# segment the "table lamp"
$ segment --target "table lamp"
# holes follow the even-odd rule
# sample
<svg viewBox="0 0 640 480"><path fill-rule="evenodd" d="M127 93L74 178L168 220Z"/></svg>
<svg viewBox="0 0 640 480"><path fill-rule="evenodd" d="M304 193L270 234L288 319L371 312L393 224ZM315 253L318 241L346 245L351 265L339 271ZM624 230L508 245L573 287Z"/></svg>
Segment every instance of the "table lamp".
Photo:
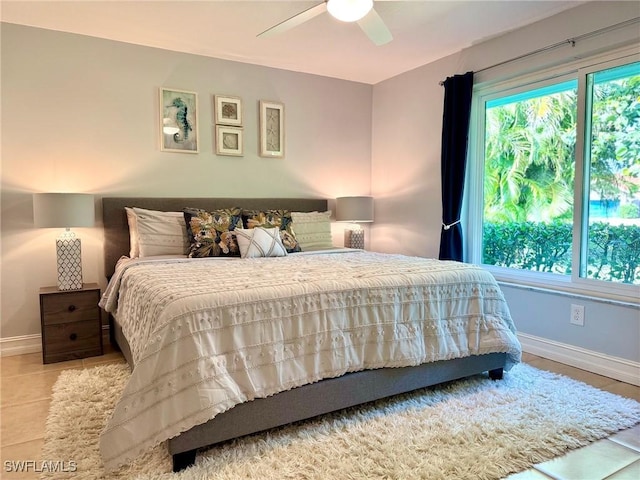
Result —
<svg viewBox="0 0 640 480"><path fill-rule="evenodd" d="M336 221L343 222L347 222L353 224L345 229L344 246L350 248L364 249L364 231L359 224L373 222L373 198L369 196L353 196L349 197L340 197L336 199Z"/></svg>
<svg viewBox="0 0 640 480"><path fill-rule="evenodd" d="M36 227L47 228L65 228L65 231L56 239L58 290L74 290L83 288L81 253L81 242L69 228L74 227L90 227L94 225L95 216L94 197L90 194L66 193L41 193L33 195L33 201L34 223Z"/></svg>

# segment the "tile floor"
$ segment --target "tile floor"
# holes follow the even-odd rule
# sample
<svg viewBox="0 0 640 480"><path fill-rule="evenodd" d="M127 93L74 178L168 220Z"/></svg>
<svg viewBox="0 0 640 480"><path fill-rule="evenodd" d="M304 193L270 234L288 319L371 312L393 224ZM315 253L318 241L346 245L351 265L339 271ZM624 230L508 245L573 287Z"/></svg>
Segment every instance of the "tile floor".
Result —
<svg viewBox="0 0 640 480"><path fill-rule="evenodd" d="M89 368L98 364L124 361L120 353L107 348L104 356L45 365L39 353L0 358L0 478L10 480L38 478L38 474L33 472L24 473L6 472L5 460L38 460L43 443L44 429L51 396L51 389L61 370ZM634 428L574 451L556 459L537 465L530 470L509 477L510 480L564 479L569 480L610 480L640 479L640 425ZM640 387L634 386L529 354L524 354L523 360L534 367L566 375L601 389L640 401Z"/></svg>

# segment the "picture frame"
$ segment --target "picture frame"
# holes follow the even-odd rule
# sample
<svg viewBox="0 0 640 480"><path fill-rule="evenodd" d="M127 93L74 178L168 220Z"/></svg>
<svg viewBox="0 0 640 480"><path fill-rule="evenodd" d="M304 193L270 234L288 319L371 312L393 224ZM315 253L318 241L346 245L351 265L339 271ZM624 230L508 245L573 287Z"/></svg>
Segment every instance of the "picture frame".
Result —
<svg viewBox="0 0 640 480"><path fill-rule="evenodd" d="M259 104L259 155L262 157L273 157L280 158L284 157L285 145L284 116L284 105L278 102L266 101L261 100Z"/></svg>
<svg viewBox="0 0 640 480"><path fill-rule="evenodd" d="M239 97L223 95L214 95L214 100L215 124L224 125L234 125L241 126L243 121L242 114L242 101Z"/></svg>
<svg viewBox="0 0 640 480"><path fill-rule="evenodd" d="M160 151L186 153L199 153L198 116L198 95L194 92L169 88L159 87L160 107Z"/></svg>
<svg viewBox="0 0 640 480"><path fill-rule="evenodd" d="M215 125L216 150L216 154L220 155L237 156L243 156L243 131L242 127L219 125Z"/></svg>

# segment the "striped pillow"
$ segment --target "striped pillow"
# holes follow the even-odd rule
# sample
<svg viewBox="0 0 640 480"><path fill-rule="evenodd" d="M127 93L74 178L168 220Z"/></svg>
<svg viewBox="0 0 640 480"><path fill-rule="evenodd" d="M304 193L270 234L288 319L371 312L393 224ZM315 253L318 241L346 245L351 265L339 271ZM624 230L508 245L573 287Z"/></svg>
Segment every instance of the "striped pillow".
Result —
<svg viewBox="0 0 640 480"><path fill-rule="evenodd" d="M130 254L133 258L137 256L142 257L161 255L186 255L189 245L187 232L183 212L167 212L143 209L136 207L126 207L127 216L130 229Z"/></svg>
<svg viewBox="0 0 640 480"><path fill-rule="evenodd" d="M318 250L334 248L332 240L330 216L331 218L331 211L321 212L291 212L293 227L298 241L301 247L302 251Z"/></svg>

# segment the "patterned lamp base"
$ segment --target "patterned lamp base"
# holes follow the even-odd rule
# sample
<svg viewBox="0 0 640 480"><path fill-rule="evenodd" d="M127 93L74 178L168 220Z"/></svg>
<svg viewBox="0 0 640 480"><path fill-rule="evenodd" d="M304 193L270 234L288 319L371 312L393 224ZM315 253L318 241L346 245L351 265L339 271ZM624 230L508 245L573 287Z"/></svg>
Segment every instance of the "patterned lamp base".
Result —
<svg viewBox="0 0 640 480"><path fill-rule="evenodd" d="M347 229L344 232L344 246L348 248L360 249L364 249L364 229L353 230Z"/></svg>
<svg viewBox="0 0 640 480"><path fill-rule="evenodd" d="M61 236L56 239L57 260L58 286L58 290L71 290L82 289L83 284L82 277L81 254L81 241L71 231L67 230Z"/></svg>

